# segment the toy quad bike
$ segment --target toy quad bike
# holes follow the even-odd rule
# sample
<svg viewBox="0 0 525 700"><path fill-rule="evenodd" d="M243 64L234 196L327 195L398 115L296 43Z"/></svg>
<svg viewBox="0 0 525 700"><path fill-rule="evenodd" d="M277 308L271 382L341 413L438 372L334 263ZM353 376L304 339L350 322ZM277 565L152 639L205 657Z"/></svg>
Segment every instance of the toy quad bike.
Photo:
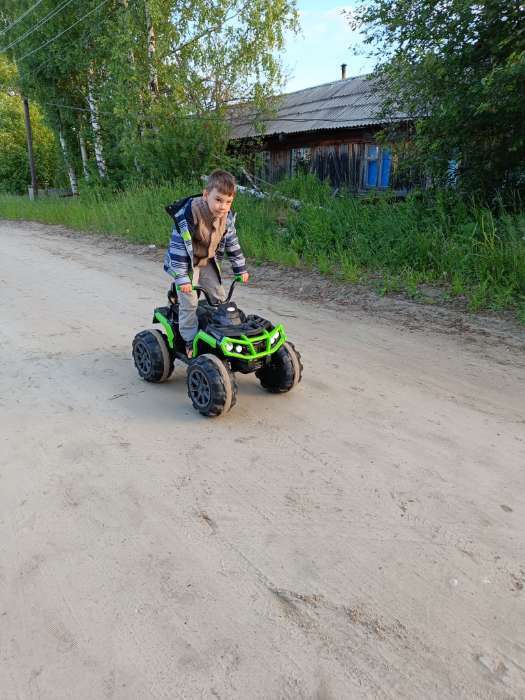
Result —
<svg viewBox="0 0 525 700"><path fill-rule="evenodd" d="M193 288L203 293L206 300L199 301L197 311L199 329L193 343L193 359L187 359L184 341L179 333L178 322L178 306L175 284L168 293L169 306L155 308L153 322L160 324L160 329L146 330L137 334L133 341L133 354L134 362L140 376L148 382L162 382L167 380L173 372L175 358L187 364L187 381L188 395L195 409L205 416L217 416L230 410L236 404L237 388L234 372L255 373L263 388L272 393L284 393L292 389L301 379L303 369L299 353L295 349L292 343L288 341L282 325L274 326L271 322L256 315L245 315L231 299L236 281L234 279L225 302L213 302L205 290L197 286Z"/></svg>

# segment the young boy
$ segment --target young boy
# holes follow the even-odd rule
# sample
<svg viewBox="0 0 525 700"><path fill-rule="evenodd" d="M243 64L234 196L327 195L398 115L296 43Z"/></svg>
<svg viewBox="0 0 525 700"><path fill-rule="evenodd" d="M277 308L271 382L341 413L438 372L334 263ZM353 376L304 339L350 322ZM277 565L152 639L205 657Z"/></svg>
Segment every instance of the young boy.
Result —
<svg viewBox="0 0 525 700"><path fill-rule="evenodd" d="M175 278L179 307L179 329L186 346L186 353L190 359L193 355L193 341L198 329L197 311L198 297L192 285L198 285L206 289L211 298L218 301L224 301L226 297L222 284L219 263L226 252L230 260L234 274L241 276L244 284L248 281L249 275L246 269L246 263L237 238L235 226L235 216L230 209L236 192L236 182L234 176L224 170L216 170L209 177L202 196L189 198L182 207L174 215L175 224L169 246L165 256L164 267L165 271Z"/></svg>

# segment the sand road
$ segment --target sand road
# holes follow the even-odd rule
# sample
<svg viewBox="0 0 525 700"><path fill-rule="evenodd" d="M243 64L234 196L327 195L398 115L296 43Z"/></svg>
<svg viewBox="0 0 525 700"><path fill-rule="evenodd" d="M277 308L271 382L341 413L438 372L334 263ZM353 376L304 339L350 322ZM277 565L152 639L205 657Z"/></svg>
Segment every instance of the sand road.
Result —
<svg viewBox="0 0 525 700"><path fill-rule="evenodd" d="M525 357L518 347L468 341L459 334L434 332L432 325L415 330L349 306L343 311L300 302L255 281L235 295L241 307L283 322L304 359L304 381L287 396L271 396L261 390L255 376L240 376L238 404L227 416L210 421L195 413L186 395L184 368L178 365L170 382L151 386L138 378L129 353L132 336L149 325L153 306L164 303L166 279L158 261L106 245L103 239L67 235L53 227L0 221L0 699L73 700L175 698L267 699L412 698L525 698Z"/></svg>

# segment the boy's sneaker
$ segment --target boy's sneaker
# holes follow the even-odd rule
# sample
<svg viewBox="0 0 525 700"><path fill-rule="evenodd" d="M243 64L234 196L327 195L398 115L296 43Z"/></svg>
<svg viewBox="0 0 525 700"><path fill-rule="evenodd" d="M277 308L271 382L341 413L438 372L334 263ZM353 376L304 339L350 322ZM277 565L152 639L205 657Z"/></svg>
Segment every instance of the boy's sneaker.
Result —
<svg viewBox="0 0 525 700"><path fill-rule="evenodd" d="M191 343L186 343L186 354L189 360L193 358L193 342L189 342Z"/></svg>

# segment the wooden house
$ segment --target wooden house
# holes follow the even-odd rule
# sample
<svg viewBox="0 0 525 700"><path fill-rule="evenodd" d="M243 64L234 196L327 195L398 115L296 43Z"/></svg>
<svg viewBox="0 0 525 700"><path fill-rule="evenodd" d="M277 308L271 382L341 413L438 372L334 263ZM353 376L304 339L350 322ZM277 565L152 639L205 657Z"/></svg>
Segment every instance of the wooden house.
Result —
<svg viewBox="0 0 525 700"><path fill-rule="evenodd" d="M401 190L406 184L396 178L396 165L389 148L378 143L376 135L386 124L379 115L381 107L381 93L376 84L365 76L346 78L344 64L341 80L305 89L277 97L274 110L265 114L256 114L249 108L237 113L232 122L231 149L260 154L254 160L259 177L270 182L301 172L314 172L322 179L329 179L334 188L344 186L355 192L390 188ZM404 114L396 114L393 121L400 124L408 122Z"/></svg>

